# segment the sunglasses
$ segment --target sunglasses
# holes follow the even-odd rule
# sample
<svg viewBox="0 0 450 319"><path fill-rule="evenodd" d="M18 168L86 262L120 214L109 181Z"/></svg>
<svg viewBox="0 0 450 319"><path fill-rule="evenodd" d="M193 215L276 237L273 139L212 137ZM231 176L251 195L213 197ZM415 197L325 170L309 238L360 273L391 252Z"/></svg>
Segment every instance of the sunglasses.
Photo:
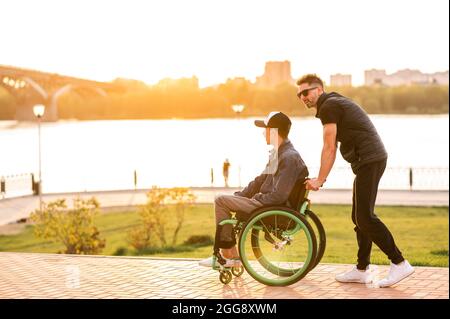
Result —
<svg viewBox="0 0 450 319"><path fill-rule="evenodd" d="M310 87L312 88L308 88L303 90L296 95L300 98L301 96L306 97L309 93L309 91L315 89L319 87Z"/></svg>

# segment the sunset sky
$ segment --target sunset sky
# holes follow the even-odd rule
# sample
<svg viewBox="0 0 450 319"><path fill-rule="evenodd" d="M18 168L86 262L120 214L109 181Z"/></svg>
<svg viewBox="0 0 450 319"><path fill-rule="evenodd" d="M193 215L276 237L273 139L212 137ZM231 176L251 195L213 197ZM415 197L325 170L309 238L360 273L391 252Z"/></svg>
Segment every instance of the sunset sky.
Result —
<svg viewBox="0 0 450 319"><path fill-rule="evenodd" d="M0 64L29 68L103 81L110 81L118 77L137 79L152 84L165 77L175 78L197 76L202 87L223 82L230 77L242 76L252 81L263 73L266 60L290 60L294 79L308 72L318 73L328 82L331 73L352 73L354 86L363 83L365 69L380 68L390 73L405 68L419 69L423 72L447 71L449 67L449 0L330 0L298 1L190 0L139 1L135 0L60 0L45 0L35 1L15 0L2 2L1 8L1 21Z"/></svg>

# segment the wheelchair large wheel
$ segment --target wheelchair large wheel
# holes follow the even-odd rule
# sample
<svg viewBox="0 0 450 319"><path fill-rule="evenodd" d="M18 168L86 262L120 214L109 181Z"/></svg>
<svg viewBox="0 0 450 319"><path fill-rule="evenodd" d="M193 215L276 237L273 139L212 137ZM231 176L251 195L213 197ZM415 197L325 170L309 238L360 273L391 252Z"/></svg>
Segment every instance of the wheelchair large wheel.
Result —
<svg viewBox="0 0 450 319"><path fill-rule="evenodd" d="M306 210L305 212L307 220L311 223L310 224L313 228L315 233L318 237L317 244L318 242L318 248L315 260L313 264L311 269L318 265L321 260L324 254L326 246L326 237L324 228L320 220L316 214L309 210Z"/></svg>
<svg viewBox="0 0 450 319"><path fill-rule="evenodd" d="M305 218L296 211L285 208L271 208L255 212L247 222L241 232L239 240L239 251L243 265L248 273L256 280L264 284L272 286L285 286L293 284L304 277L312 267L316 258L317 248L316 238L313 229Z"/></svg>

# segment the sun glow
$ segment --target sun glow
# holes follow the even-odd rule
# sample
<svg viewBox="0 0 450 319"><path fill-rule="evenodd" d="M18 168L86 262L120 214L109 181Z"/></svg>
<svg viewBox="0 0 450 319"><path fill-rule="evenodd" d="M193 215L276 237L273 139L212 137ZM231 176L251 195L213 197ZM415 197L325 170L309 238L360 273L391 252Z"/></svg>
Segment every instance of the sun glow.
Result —
<svg viewBox="0 0 450 319"><path fill-rule="evenodd" d="M103 81L110 81L118 77L141 80L153 85L163 78L198 77L201 87L223 82L228 78L241 76L253 81L264 72L264 62L272 60L290 60L292 67L292 75L295 79L305 73L316 72L326 79L333 73L351 73L355 85L362 84L364 70L374 68L386 69L388 73L404 68L420 69L423 73L448 70L448 41L449 1L428 0L426 6L424 0L404 1L375 0L365 1L240 1L236 0L224 1L165 1L49 1L18 0L2 3L2 25L16 25L2 33L2 48L9 48L0 50L0 64L29 68Z"/></svg>

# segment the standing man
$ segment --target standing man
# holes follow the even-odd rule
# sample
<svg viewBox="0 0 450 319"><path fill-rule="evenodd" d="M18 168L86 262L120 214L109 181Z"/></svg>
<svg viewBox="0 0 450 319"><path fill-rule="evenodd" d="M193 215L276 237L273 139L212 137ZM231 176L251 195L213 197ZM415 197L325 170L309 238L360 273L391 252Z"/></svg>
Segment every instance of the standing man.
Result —
<svg viewBox="0 0 450 319"><path fill-rule="evenodd" d="M304 76L297 81L299 98L308 108L317 108L316 117L321 120L323 127L323 147L321 155L321 163L318 177L306 181L306 188L316 191L324 184L335 162L337 142L340 142L340 151L343 158L350 163L354 174L352 218L355 228L358 245L357 264L351 271L336 276L336 280L340 282L346 282L369 283L373 281L373 275L369 269L372 241L387 255L391 262L389 275L377 283L379 287L388 287L397 283L413 273L414 269L403 257L396 245L393 237L387 226L374 214L374 209L379 182L384 172L388 156L382 141L369 117L361 107L351 100L334 92L325 94L322 81L316 74L309 74Z"/></svg>
<svg viewBox="0 0 450 319"><path fill-rule="evenodd" d="M229 169L230 165L231 165L228 159L228 158L224 160L223 167L223 174L225 185L225 187L229 187L228 183Z"/></svg>

